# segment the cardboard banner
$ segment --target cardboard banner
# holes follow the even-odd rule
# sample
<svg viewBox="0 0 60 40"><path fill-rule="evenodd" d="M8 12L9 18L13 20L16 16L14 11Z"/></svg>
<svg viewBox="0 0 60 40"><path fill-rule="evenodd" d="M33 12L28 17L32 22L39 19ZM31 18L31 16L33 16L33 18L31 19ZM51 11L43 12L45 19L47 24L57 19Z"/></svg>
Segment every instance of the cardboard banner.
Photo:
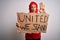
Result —
<svg viewBox="0 0 60 40"><path fill-rule="evenodd" d="M48 19L49 15L45 13L40 13L42 14L38 13L17 13L17 17L18 21L20 24L19 30L20 32L29 33L36 33L41 32L46 33L46 31L48 23Z"/></svg>

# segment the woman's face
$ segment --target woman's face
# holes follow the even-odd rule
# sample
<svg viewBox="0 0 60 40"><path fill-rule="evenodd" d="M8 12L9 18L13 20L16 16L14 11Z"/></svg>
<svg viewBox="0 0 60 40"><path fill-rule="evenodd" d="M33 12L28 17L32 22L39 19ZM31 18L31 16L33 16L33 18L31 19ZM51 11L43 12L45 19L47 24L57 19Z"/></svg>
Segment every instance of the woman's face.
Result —
<svg viewBox="0 0 60 40"><path fill-rule="evenodd" d="M36 5L34 4L32 5L31 6L31 11L35 13L36 11Z"/></svg>

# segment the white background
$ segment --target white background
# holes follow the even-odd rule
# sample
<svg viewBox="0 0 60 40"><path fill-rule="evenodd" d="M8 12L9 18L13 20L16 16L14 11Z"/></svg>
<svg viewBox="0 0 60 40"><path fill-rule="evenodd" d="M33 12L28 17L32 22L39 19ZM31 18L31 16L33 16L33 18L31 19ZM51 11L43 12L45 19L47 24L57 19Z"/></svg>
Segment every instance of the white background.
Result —
<svg viewBox="0 0 60 40"><path fill-rule="evenodd" d="M49 15L48 27L47 28L47 33L43 33L41 34L42 36L41 40L60 40L60 0L0 0L0 40L25 40L25 34L23 33L17 33L16 29L17 30L16 24L17 20L17 16L16 13L19 12L29 12L29 3L32 1L34 1L38 3L39 5L40 2L44 2L44 3L46 7L46 11Z"/></svg>

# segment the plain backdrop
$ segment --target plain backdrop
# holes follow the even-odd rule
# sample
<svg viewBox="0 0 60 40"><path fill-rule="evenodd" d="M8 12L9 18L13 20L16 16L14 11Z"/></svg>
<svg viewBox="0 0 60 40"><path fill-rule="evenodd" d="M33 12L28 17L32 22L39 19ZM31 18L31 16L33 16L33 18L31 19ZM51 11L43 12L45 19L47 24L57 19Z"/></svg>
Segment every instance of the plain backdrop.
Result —
<svg viewBox="0 0 60 40"><path fill-rule="evenodd" d="M29 11L29 3L32 1L34 1L38 3L38 6L40 2L43 2L44 3L46 7L46 11L49 15L48 25L47 28L47 32L46 33L42 33L41 35L41 37L42 35L41 40L60 40L60 0L0 0L0 40L25 40L25 33L18 33L17 30L16 24L17 20L17 16L16 13L19 12L24 12L28 13Z"/></svg>

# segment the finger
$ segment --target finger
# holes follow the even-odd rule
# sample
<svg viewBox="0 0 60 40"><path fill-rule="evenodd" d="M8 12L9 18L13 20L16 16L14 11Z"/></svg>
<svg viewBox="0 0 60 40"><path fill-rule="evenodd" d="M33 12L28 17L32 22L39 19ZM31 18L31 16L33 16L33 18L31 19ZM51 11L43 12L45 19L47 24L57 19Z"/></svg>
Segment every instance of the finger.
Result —
<svg viewBox="0 0 60 40"><path fill-rule="evenodd" d="M20 28L19 29L18 27L17 32L20 32Z"/></svg>

